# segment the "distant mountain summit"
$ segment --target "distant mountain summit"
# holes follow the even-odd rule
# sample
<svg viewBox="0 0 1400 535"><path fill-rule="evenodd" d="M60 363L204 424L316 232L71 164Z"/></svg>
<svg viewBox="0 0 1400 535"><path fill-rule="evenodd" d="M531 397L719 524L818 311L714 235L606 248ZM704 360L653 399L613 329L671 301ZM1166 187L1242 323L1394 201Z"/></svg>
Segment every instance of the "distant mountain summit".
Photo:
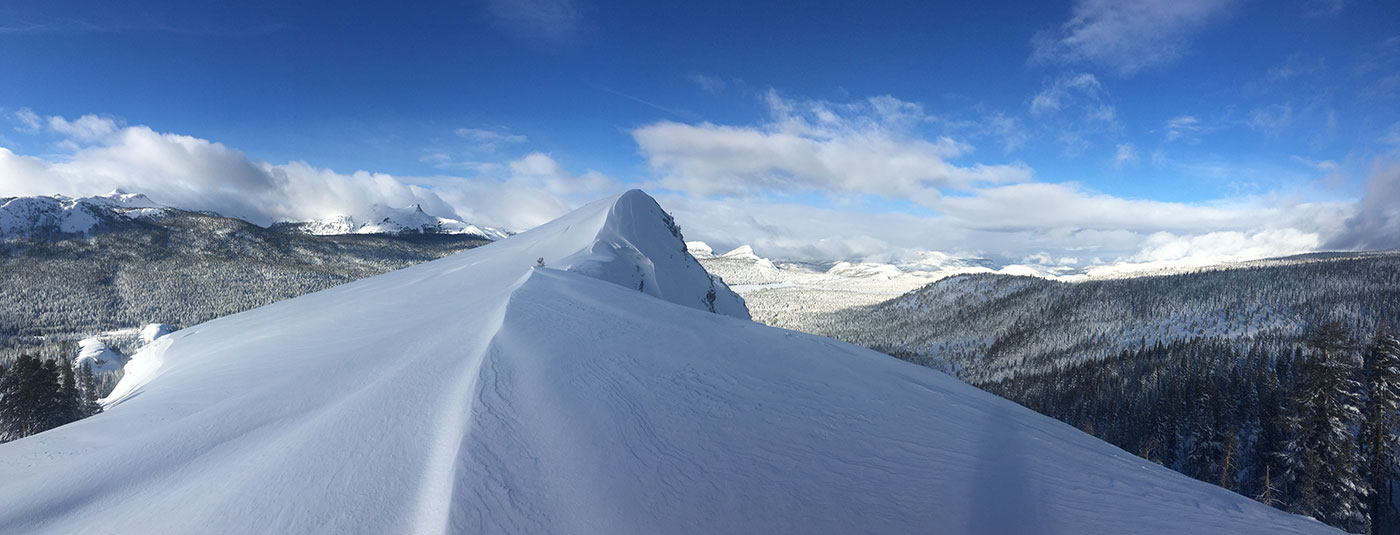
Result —
<svg viewBox="0 0 1400 535"><path fill-rule="evenodd" d="M45 239L63 239L111 230L123 223L138 220L152 221L167 217L177 212L213 216L218 214L183 209L159 204L143 194L116 190L103 195L75 198L62 195L22 197L0 197L0 239L38 238ZM465 235L491 241L507 238L510 233L501 229L471 224L456 219L428 214L418 204L397 208L375 203L364 213L353 215L340 215L308 221L284 221L271 226L271 230L321 236L331 235L370 234L394 236L438 234Z"/></svg>
<svg viewBox="0 0 1400 535"><path fill-rule="evenodd" d="M273 228L315 235L372 234L398 235L411 234L457 234L474 235L493 241L505 238L509 235L506 231L497 228L480 226L447 217L434 216L425 212L418 203L402 208L397 208L375 203L367 213L356 215L338 215L316 220L278 223Z"/></svg>
<svg viewBox="0 0 1400 535"><path fill-rule="evenodd" d="M61 195L25 197L0 197L0 239L44 237L57 237L89 234L102 228L133 219L158 219L169 214L170 208L154 202L144 195L115 190L108 194L88 197L74 198Z"/></svg>

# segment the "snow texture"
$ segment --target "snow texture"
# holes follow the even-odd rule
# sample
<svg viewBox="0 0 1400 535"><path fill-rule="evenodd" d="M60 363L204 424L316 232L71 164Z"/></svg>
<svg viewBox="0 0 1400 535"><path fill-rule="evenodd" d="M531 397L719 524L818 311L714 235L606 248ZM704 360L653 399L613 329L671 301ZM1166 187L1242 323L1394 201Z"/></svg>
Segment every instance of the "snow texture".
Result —
<svg viewBox="0 0 1400 535"><path fill-rule="evenodd" d="M1141 460L1072 428L965 385L943 374L830 339L771 328L748 321L740 300L717 284L716 315L702 301L712 286L650 196L634 191L593 204L532 231L457 255L197 325L158 338L135 356L102 414L0 447L0 531L11 533L1068 533L1331 533L1336 531Z"/></svg>

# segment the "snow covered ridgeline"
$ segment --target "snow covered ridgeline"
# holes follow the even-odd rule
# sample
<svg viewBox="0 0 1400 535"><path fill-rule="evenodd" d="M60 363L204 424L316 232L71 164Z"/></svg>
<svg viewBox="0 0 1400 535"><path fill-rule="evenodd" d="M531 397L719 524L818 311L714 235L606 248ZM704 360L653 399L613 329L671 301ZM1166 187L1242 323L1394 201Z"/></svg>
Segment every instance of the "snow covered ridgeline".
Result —
<svg viewBox="0 0 1400 535"><path fill-rule="evenodd" d="M127 193L116 189L109 194L89 197L73 198L57 195L49 197L16 197L0 198L0 239L65 234L86 234L101 224L136 218L159 218L167 214L167 208L152 201L144 195Z"/></svg>
<svg viewBox="0 0 1400 535"><path fill-rule="evenodd" d="M113 223L134 219L157 220L183 210L158 204L143 194L115 190L107 194L88 197L72 198L61 195L26 197L0 197L0 238L41 237L89 234ZM502 229L471 224L451 218L426 214L419 205L397 208L374 203L365 214L339 215L311 221L289 221L273 224L275 229L315 235L364 234L381 234L395 236L410 234L456 234L477 236L492 241L505 238L510 234Z"/></svg>
<svg viewBox="0 0 1400 535"><path fill-rule="evenodd" d="M0 525L24 533L234 533L267 532L408 533L1097 533L1148 532L1331 533L1331 529L1178 475L934 371L827 339L745 322L740 301L695 266L655 202L638 191L584 207L546 226L478 249L176 331L134 356L128 375L101 415L0 447Z"/></svg>
<svg viewBox="0 0 1400 535"><path fill-rule="evenodd" d="M396 208L374 203L366 214L354 215L340 215L309 221L292 221L279 223L273 227L315 235L361 234L385 234L392 235L415 234L466 234L478 236L494 241L508 237L508 233L501 229L475 225L451 218L426 214L420 205L416 204L403 208Z"/></svg>

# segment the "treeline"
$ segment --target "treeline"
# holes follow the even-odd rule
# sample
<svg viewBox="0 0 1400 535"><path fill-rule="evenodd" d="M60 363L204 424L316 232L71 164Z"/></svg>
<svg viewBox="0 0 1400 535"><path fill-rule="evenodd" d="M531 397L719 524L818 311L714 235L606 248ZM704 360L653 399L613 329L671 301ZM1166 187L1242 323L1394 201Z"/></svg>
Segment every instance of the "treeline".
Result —
<svg viewBox="0 0 1400 535"><path fill-rule="evenodd" d="M1292 512L1311 516L1331 525L1354 532L1400 533L1393 495L1396 477L1397 417L1400 413L1400 345L1393 331L1383 329L1367 340L1357 340L1352 328L1333 322L1311 327L1302 338L1268 337L1253 340L1247 349L1216 336L1166 343L1141 341L1139 347L1102 360L1086 361L978 384L982 388L1080 428L1122 448L1180 472Z"/></svg>
<svg viewBox="0 0 1400 535"><path fill-rule="evenodd" d="M90 367L85 364L76 371L69 360L42 359L24 354L8 366L0 366L0 442L7 442L42 432L102 412L98 402L97 381Z"/></svg>

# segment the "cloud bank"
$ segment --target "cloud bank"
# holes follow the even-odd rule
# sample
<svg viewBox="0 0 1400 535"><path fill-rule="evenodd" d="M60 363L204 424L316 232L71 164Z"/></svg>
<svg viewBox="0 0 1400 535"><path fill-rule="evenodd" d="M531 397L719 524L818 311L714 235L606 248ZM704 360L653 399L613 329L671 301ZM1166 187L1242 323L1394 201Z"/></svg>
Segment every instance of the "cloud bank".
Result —
<svg viewBox="0 0 1400 535"><path fill-rule="evenodd" d="M21 155L0 146L0 195L93 195L120 189L145 193L157 202L186 209L213 211L264 225L283 220L304 220L364 212L374 203L401 207L419 203L428 213L514 229L526 229L567 211L580 198L590 198L616 188L611 180L596 173L570 174L545 154L533 153L501 167L500 175L473 177L472 181L458 177L402 177L367 171L340 173L298 161L276 164L260 161L217 142L184 135L157 132L145 126L122 126L112 119L89 114L72 120L61 117L41 117L30 110L19 110L13 119L21 130L56 136L59 155L43 158ZM496 135L488 142L524 142L523 138ZM481 138L482 132L466 130L459 136Z"/></svg>
<svg viewBox="0 0 1400 535"><path fill-rule="evenodd" d="M709 241L719 249L751 243L761 254L779 259L917 261L934 251L1044 267L1081 269L1127 263L1150 266L1205 264L1331 249L1400 248L1400 158L1378 158L1367 192L1360 202L1310 202L1275 194L1191 203L1122 198L1069 182L1040 182L1024 163L975 162L976 148L955 139L926 132L935 123L918 105L885 96L844 103L788 99L768 94L769 118L755 125L663 121L639 126L631 132L652 175L637 179L678 216L688 238ZM365 171L343 173L297 161L273 165L219 143L92 115L69 119L20 110L9 117L16 131L51 140L58 153L37 158L0 147L0 195L92 195L118 188L146 193L158 202L187 209L209 210L263 224L362 212L374 203L402 206L420 203L428 212L518 231L543 223L585 202L635 186L594 171L572 172L548 154L537 152L483 165L475 176L401 176ZM526 138L494 131L463 129L457 135L479 142L525 144ZM1118 152L1125 164L1137 156L1129 145Z"/></svg>

